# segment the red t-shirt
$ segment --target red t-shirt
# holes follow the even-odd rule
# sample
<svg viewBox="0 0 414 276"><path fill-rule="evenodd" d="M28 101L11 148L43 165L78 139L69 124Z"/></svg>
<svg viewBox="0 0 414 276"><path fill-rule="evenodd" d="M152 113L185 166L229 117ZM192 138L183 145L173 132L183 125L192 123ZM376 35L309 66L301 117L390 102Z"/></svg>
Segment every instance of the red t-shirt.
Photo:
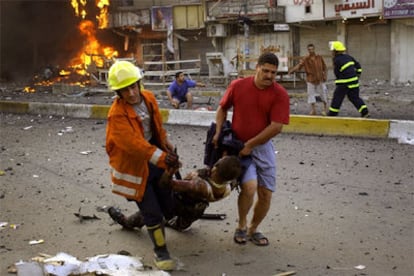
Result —
<svg viewBox="0 0 414 276"><path fill-rule="evenodd" d="M219 104L224 110L228 110L233 106L232 128L238 139L245 142L258 134L269 125L272 121L285 124L289 124L289 116L290 112L289 97L287 91L280 84L276 83L269 87L262 90L256 87L254 83L254 76L241 79L237 79L230 84Z"/></svg>

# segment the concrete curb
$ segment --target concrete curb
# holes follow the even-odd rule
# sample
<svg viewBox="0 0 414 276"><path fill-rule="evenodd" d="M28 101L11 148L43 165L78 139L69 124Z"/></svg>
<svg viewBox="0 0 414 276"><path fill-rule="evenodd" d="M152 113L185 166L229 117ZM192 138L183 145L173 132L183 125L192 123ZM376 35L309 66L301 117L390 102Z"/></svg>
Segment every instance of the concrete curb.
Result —
<svg viewBox="0 0 414 276"><path fill-rule="evenodd" d="M344 136L375 138L390 138L397 139L402 143L414 144L414 121L390 120L366 119L358 118L336 117L309 116L303 115L291 115L290 120L290 124L284 127L284 133L297 133L315 135ZM110 107L105 105L71 104L51 103L29 102L20 102L0 101L0 112L27 114L36 114L60 116L79 118L106 119ZM179 110L161 109L164 123L173 125L208 126L215 120L215 111L209 111Z"/></svg>

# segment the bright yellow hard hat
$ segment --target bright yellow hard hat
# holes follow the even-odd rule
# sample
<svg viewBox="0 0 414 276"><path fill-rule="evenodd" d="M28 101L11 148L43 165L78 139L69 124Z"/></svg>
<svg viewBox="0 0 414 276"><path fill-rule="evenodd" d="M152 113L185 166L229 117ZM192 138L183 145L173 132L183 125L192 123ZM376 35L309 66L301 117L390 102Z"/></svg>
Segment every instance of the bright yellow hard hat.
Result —
<svg viewBox="0 0 414 276"><path fill-rule="evenodd" d="M330 50L333 51L345 51L346 49L346 48L342 42L338 41L330 41L329 44Z"/></svg>
<svg viewBox="0 0 414 276"><path fill-rule="evenodd" d="M108 79L108 84L110 89L115 91L127 87L143 78L142 75L138 67L130 62L126 61L117 61L109 68Z"/></svg>

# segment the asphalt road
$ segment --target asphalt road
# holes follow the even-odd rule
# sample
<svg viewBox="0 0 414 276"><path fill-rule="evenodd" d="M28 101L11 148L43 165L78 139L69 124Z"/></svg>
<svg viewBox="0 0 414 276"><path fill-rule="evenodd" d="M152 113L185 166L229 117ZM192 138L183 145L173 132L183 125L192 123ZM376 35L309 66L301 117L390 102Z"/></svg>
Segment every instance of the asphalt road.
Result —
<svg viewBox="0 0 414 276"><path fill-rule="evenodd" d="M278 168L277 188L269 215L260 228L270 241L269 247L257 247L251 243L241 246L234 243L232 238L236 223L236 192L223 201L213 204L206 210L210 213L226 213L227 217L224 221L201 220L196 222L188 232L179 233L167 228L167 240L171 253L182 265L181 270L170 273L174 275L272 275L293 270L299 275L389 275L408 276L414 274L414 209L413 192L414 174L413 169L414 151L412 145L398 144L397 140L295 135L283 134L273 140L277 148ZM116 253L122 250L143 258L144 263L152 265L152 247L145 230L128 232L113 224L107 213L98 211L102 206L117 205L130 214L136 210L134 205L111 193L109 172L105 150L105 121L59 117L0 114L0 221L16 225L14 228L7 226L0 230L0 275L7 275L7 267L20 260L27 261L41 252L53 255L63 251L80 259L106 253ZM182 173L202 166L203 152L206 128L167 125L171 140L176 144L183 164ZM81 221L73 213L91 216L95 215L101 219ZM29 241L43 239L45 243L29 246Z"/></svg>

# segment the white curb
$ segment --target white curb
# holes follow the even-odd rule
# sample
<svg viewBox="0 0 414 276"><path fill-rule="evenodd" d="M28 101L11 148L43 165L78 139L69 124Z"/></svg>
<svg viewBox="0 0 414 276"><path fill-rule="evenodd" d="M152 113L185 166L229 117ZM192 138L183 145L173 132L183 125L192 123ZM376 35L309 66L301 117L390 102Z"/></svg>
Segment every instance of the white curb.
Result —
<svg viewBox="0 0 414 276"><path fill-rule="evenodd" d="M392 120L390 122L390 127L388 137L390 138L394 138L398 139L398 142L401 143L407 144L414 145L414 121Z"/></svg>

